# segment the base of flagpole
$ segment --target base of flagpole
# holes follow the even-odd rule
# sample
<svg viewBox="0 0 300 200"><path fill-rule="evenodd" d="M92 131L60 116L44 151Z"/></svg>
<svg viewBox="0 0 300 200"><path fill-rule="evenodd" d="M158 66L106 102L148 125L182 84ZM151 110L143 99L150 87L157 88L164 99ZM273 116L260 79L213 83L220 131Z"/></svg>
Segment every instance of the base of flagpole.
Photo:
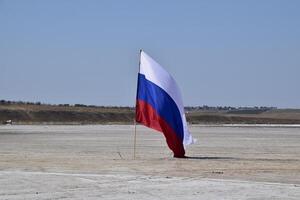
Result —
<svg viewBox="0 0 300 200"><path fill-rule="evenodd" d="M184 156L180 155L175 155L172 157L177 158L189 158L187 156L183 155Z"/></svg>

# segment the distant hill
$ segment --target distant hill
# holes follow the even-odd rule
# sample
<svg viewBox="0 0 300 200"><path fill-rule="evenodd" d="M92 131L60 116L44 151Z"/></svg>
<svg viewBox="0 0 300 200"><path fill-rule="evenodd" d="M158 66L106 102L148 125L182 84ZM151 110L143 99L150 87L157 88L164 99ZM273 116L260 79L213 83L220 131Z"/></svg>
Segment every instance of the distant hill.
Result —
<svg viewBox="0 0 300 200"><path fill-rule="evenodd" d="M132 124L135 114L134 108L130 107L109 107L79 104L71 105L67 104L51 105L47 104L27 102L19 102L0 100L0 123L4 123L9 120L16 124ZM213 107L203 106L201 107L187 107L186 110L187 121L192 124L300 124L300 109L279 109L272 107L252 107L254 108L244 107L237 108L231 107Z"/></svg>

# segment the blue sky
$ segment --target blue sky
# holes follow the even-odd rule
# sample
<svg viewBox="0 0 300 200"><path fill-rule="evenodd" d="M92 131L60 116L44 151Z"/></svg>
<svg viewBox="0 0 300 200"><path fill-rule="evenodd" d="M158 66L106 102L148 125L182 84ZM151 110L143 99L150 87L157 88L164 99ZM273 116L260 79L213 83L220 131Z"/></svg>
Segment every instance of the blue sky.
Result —
<svg viewBox="0 0 300 200"><path fill-rule="evenodd" d="M255 106L300 107L300 1L270 1L220 1L202 1L198 0L180 1L120 1L111 0L103 1L69 1L65 0L33 1L0 0L0 99L31 101L39 101L47 103L79 103L101 105L135 105L135 97L139 49L143 49L172 74L181 88L185 105L205 105Z"/></svg>

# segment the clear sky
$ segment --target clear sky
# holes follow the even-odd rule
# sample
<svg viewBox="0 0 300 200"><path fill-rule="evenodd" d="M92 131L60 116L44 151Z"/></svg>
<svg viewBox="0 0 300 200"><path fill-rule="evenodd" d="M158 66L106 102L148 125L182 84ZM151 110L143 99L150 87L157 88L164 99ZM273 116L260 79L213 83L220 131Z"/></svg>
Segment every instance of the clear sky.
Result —
<svg viewBox="0 0 300 200"><path fill-rule="evenodd" d="M177 81L182 92L185 105L202 105L255 106L300 107L300 1L253 0L243 1L190 0L186 1L136 0L79 1L63 0L33 1L0 0L0 99L31 101L40 101L46 103L81 103L85 104L134 106L135 102L136 84L139 54L139 49L143 49L170 72Z"/></svg>

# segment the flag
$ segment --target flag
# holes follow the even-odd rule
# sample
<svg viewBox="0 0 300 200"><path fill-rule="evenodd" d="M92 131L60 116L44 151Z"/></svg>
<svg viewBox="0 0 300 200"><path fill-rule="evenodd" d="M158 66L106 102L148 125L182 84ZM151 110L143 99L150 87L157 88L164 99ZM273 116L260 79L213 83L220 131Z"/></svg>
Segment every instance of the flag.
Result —
<svg viewBox="0 0 300 200"><path fill-rule="evenodd" d="M138 79L136 103L136 122L140 123L148 127L163 133L166 139L167 145L173 152L175 157L185 157L185 151L184 146L188 145L193 143L193 139L188 129L181 96L179 89L175 81L169 73L147 54L143 50L140 53L140 67L138 75Z"/></svg>

